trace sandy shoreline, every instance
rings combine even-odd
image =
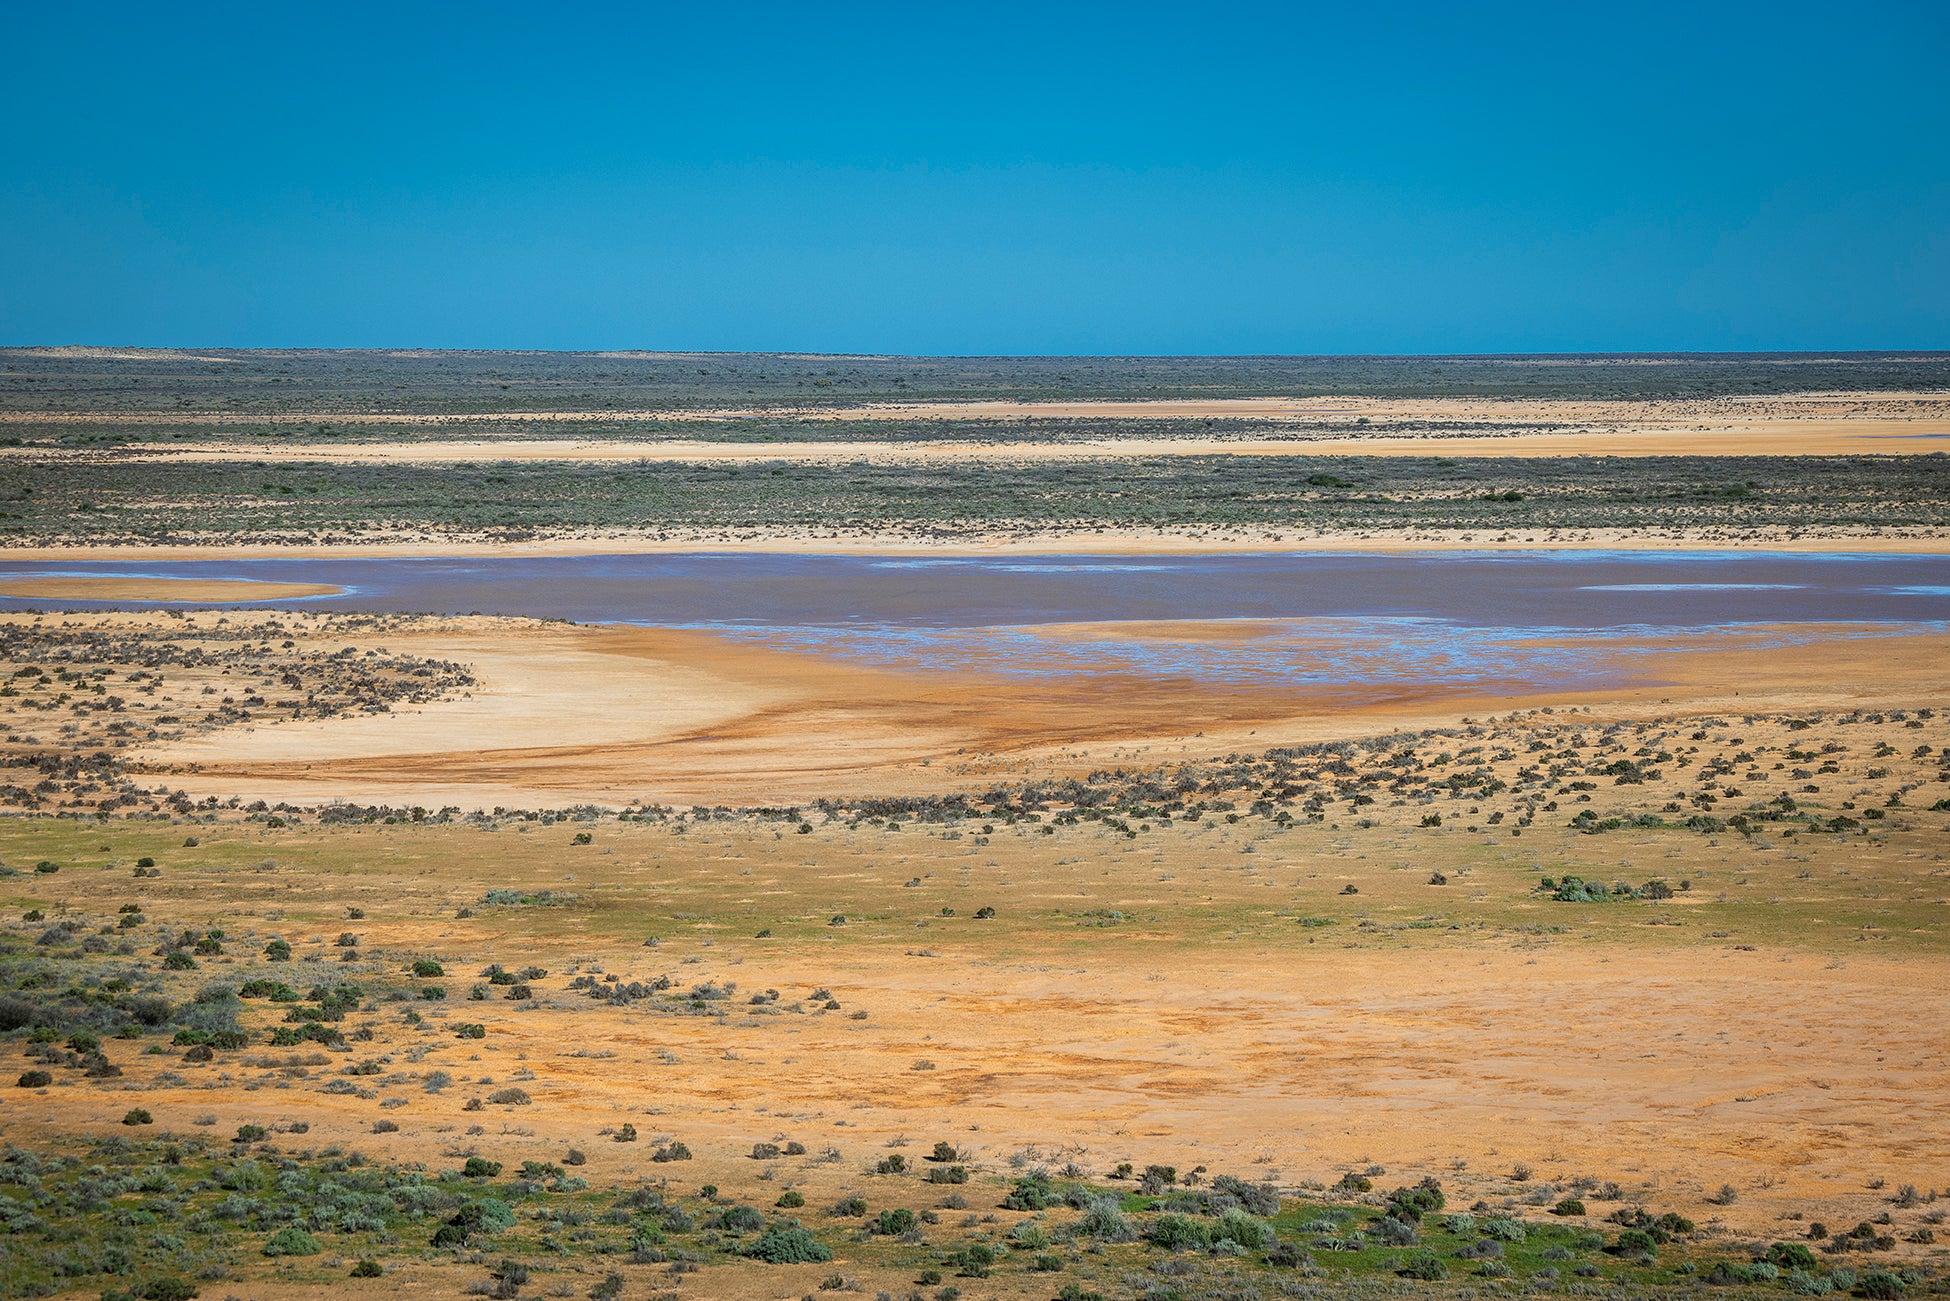
[[[786,804],[835,793],[905,794],[980,787],[1004,775],[1048,777],[1091,771],[1111,757],[1148,764],[1212,753],[1454,725],[1458,716],[1531,708],[1588,708],[1599,716],[1641,718],[1698,710],[1900,706],[1950,697],[1950,640],[1932,632],[1864,637],[1773,624],[1673,643],[1628,665],[1630,646],[1601,640],[1587,649],[1619,665],[1616,686],[1546,690],[1513,681],[1298,687],[1246,687],[1116,675],[1013,678],[975,668],[944,672],[876,667],[684,630],[560,625],[469,617],[386,634],[391,650],[467,664],[479,681],[464,698],[373,715],[257,724],[139,748],[128,756],[171,785],[194,792],[313,805],[326,802],[529,807],[630,802]],[[1173,637],[1234,636],[1234,627],[1175,624]],[[1799,645],[1773,644],[1783,630],[1807,634]]]
[[[1586,530],[1573,535],[1508,531],[1450,535],[1421,533],[1388,537],[1345,534],[1296,536],[1294,530],[1263,531],[1233,530],[1216,537],[1108,529],[1071,533],[926,539],[903,535],[830,536],[809,531],[727,535],[584,534],[516,541],[429,538],[283,545],[274,543],[0,547],[0,562],[117,561],[186,561],[335,558],[545,556],[718,553],[884,556],[1111,555],[1346,552],[1411,553],[1415,552],[1569,550],[1843,553],[1950,556],[1950,534],[1854,535],[1724,537],[1698,535],[1654,536],[1620,530]]]
[[[101,601],[133,601],[167,603],[228,603],[296,599],[340,594],[344,589],[330,584],[272,582],[238,579],[195,579],[95,576],[24,576],[0,580],[0,597]]]

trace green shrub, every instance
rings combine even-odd
[[[1552,1208],[1551,1214],[1566,1217],[1583,1216],[1587,1214],[1586,1206],[1581,1200],[1573,1198],[1567,1198],[1559,1201]]]
[[[1226,1211],[1220,1216],[1213,1231],[1215,1240],[1228,1239],[1251,1251],[1264,1250],[1273,1240],[1273,1231],[1270,1225],[1241,1209],[1234,1208]]]
[[[776,1207],[788,1209],[795,1209],[803,1207],[805,1203],[804,1196],[796,1190],[787,1190],[775,1202]]]
[[[916,1224],[916,1218],[913,1212],[905,1208],[895,1208],[880,1212],[870,1228],[875,1235],[895,1237],[912,1231]]]
[[[498,1176],[503,1168],[503,1164],[477,1156],[469,1156],[466,1161],[461,1172],[465,1178],[493,1178]]]
[[[1814,1254],[1808,1247],[1799,1243],[1775,1242],[1766,1250],[1765,1259],[1780,1268],[1810,1270],[1815,1268],[1817,1263]]]
[[[368,1259],[361,1259],[355,1263],[350,1272],[350,1276],[356,1278],[374,1278],[381,1277],[384,1272],[378,1260]]]
[[[1621,1232],[1617,1240],[1606,1249],[1610,1253],[1624,1257],[1645,1256],[1654,1256],[1657,1252],[1657,1242],[1648,1231],[1637,1229],[1628,1229]]]
[[[1144,1235],[1147,1241],[1163,1250],[1172,1251],[1192,1249],[1201,1250],[1209,1248],[1213,1240],[1212,1230],[1202,1221],[1173,1214],[1158,1216],[1146,1229]]]
[[[412,964],[411,974],[417,978],[440,978],[446,975],[443,965],[438,961],[430,959],[419,959]]]
[[[153,1123],[153,1116],[149,1111],[139,1108],[129,1109],[122,1119],[121,1123],[126,1126],[136,1126],[149,1125]]]
[[[43,1070],[29,1070],[21,1074],[17,1080],[17,1087],[26,1088],[42,1088],[52,1086],[52,1074]]]
[[[1400,1188],[1389,1195],[1387,1213],[1408,1223],[1419,1223],[1423,1216],[1442,1211],[1447,1203],[1439,1182],[1432,1178],[1426,1178],[1415,1186]]]
[[[1448,1267],[1442,1259],[1432,1253],[1422,1252],[1405,1257],[1397,1272],[1400,1276],[1425,1281],[1440,1281],[1448,1278]]]
[[[775,1226],[762,1233],[743,1254],[750,1258],[772,1264],[830,1263],[833,1253],[803,1228],[780,1228]]]
[[[1033,1171],[1018,1179],[1010,1192],[1001,1203],[1002,1208],[1020,1211],[1033,1211],[1042,1210],[1054,1205],[1060,1200],[1052,1186],[1047,1174],[1040,1171]]]
[[[186,1280],[170,1276],[162,1276],[139,1284],[130,1291],[121,1295],[135,1298],[139,1301],[192,1301],[201,1294],[196,1285]],[[111,1294],[104,1291],[103,1296],[107,1297]]]
[[[761,1231],[764,1227],[763,1215],[755,1208],[747,1205],[735,1205],[721,1213],[719,1217],[719,1228],[727,1233],[738,1234]]]
[[[997,1256],[995,1249],[987,1244],[977,1243],[968,1246],[955,1253],[952,1259],[962,1274],[969,1277],[984,1278],[988,1276]]]
[[[1903,1280],[1895,1273],[1885,1270],[1875,1270],[1862,1275],[1857,1290],[1859,1295],[1872,1301],[1896,1301],[1903,1296],[1906,1289]]]
[[[287,1225],[275,1232],[267,1239],[262,1248],[262,1254],[272,1257],[287,1256],[308,1256],[320,1254],[322,1248],[318,1241],[309,1233],[295,1225]]]

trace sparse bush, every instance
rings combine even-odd
[[[1389,1214],[1373,1222],[1369,1229],[1371,1236],[1384,1245],[1398,1247],[1415,1245],[1420,1240],[1416,1226]]]
[[[1200,1220],[1173,1214],[1165,1214],[1154,1219],[1144,1232],[1145,1240],[1165,1251],[1202,1250],[1211,1247],[1213,1240],[1212,1230]]]

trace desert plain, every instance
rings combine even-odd
[[[0,352],[0,683],[0,1031],[19,1062],[0,1088],[0,1288],[5,1295],[796,1297],[851,1292],[922,1298],[1925,1294],[1945,1288],[1950,1158],[1950,636],[1936,604],[1950,585],[1950,363],[1938,354],[1798,359],[1170,363],[640,355],[254,354]],[[245,562],[696,554],[880,559],[924,603],[933,561],[1315,555],[1636,554],[1680,572],[1703,556],[1902,557],[1923,572],[1915,617],[1864,619],[1801,609],[1624,630],[1479,619],[1468,674],[1420,675],[1413,666],[1449,625],[1359,629],[1393,671],[1206,673],[1229,658],[1331,667],[1356,634],[1337,619],[1175,616],[977,622],[883,658],[722,624],[365,607],[355,578],[264,578]]]

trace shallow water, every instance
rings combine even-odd
[[[557,557],[318,559],[10,564],[0,577],[70,575],[330,583],[346,588],[342,595],[256,603],[260,606],[359,611],[505,614],[702,629],[760,643],[893,667],[967,668],[1015,674],[1104,673],[1181,677],[1240,685],[1489,681],[1563,687],[1615,680],[1619,663],[1712,631],[1754,624],[1828,625],[1828,636],[1950,624],[1950,560],[1941,557],[1832,554],[1551,551],[1483,553],[1303,553],[1138,557],[956,557],[788,556],[739,553]],[[1174,621],[1242,621],[1195,637],[1162,625]],[[47,599],[0,598],[0,609],[48,608]],[[141,602],[73,602],[71,608],[144,608]],[[1769,634],[1781,644],[1809,638],[1804,630]]]

